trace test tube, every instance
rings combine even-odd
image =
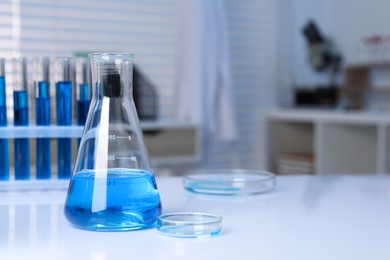
[[[5,70],[5,60],[4,58],[0,58],[0,127],[4,127],[7,126],[6,100],[6,93]],[[8,139],[4,138],[1,138],[0,141],[0,180],[8,180],[9,178],[9,164],[8,143]]]
[[[40,126],[50,126],[50,95],[49,72],[49,57],[36,57],[33,62],[34,67],[34,84],[36,104],[36,124]],[[50,142],[50,138],[37,138],[36,145],[36,179],[49,179],[51,176],[51,163]]]
[[[70,126],[72,119],[72,87],[71,58],[67,57],[57,57],[55,61],[56,89],[56,113],[57,125],[62,126]],[[58,179],[64,179],[69,178],[71,173],[71,138],[57,138],[58,149],[57,157],[58,169]]]
[[[14,126],[28,126],[28,103],[27,80],[27,62],[26,58],[12,58],[13,70],[13,82],[14,114]],[[14,140],[14,157],[15,179],[18,180],[25,180],[30,178],[30,153],[29,138],[18,138]]]
[[[77,118],[77,125],[84,126],[86,121],[90,104],[90,97],[91,99],[90,90],[90,68],[87,58],[81,57],[76,58],[75,64],[76,74],[76,92],[77,108],[76,112]],[[80,139],[78,141],[80,144]]]

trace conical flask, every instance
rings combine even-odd
[[[153,226],[161,212],[161,201],[149,160],[132,95],[132,81],[133,55],[129,54],[94,53],[89,55],[92,68],[92,75],[93,95],[78,153],[68,190],[64,211],[66,217],[73,226],[83,229],[99,231],[122,231],[148,228]]]

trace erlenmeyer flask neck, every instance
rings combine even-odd
[[[134,56],[131,54],[91,54],[90,56],[92,68],[92,82],[97,87],[93,89],[93,97],[99,99],[104,97],[115,98],[132,98],[132,78],[133,62]]]
[[[101,90],[102,92],[102,96],[110,97],[115,98],[123,97],[123,95],[125,88],[123,84],[122,82],[121,84],[121,78],[120,74],[114,74],[116,73],[111,74],[108,74],[102,77],[102,86]]]

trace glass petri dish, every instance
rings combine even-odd
[[[185,176],[184,177],[183,184],[186,189],[192,192],[205,194],[220,195],[248,195],[264,193],[271,190],[275,187],[276,181],[275,174],[266,171],[233,169],[235,170],[213,170],[195,171]]]
[[[202,238],[213,237],[221,233],[222,225],[222,217],[217,215],[211,214],[192,212],[177,212],[173,213],[163,214],[158,217],[157,224],[157,230],[162,234],[175,237],[190,238]]]

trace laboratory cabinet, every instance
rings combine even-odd
[[[319,110],[276,110],[265,113],[264,120],[265,128],[263,132],[263,159],[266,169],[283,174],[343,174],[390,173],[390,115],[379,113],[352,112]]]

